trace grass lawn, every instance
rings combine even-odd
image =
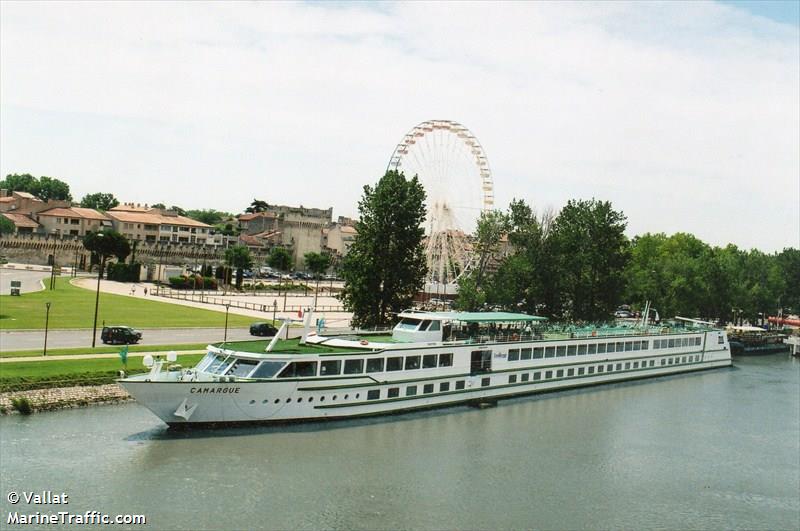
[[[58,278],[55,291],[46,290],[15,297],[0,294],[0,330],[21,329],[43,329],[45,324],[45,302],[51,302],[49,327],[53,329],[92,328],[96,292],[71,285],[68,278]],[[167,327],[224,327],[226,313],[100,292],[98,327],[103,322],[142,328]],[[247,326],[258,319],[230,313],[228,327]]]
[[[0,364],[0,392],[17,391],[38,388],[61,387],[84,385],[99,385],[112,382],[118,377],[117,372],[123,368],[120,359],[109,359],[85,359],[50,361],[12,362]],[[205,354],[180,355],[177,362],[185,367],[194,366]],[[146,371],[141,358],[128,358],[128,373],[132,374]]]
[[[113,353],[117,353],[121,350],[122,346],[101,346],[93,349],[89,347],[63,348],[48,349],[48,356],[63,355],[102,354]],[[196,350],[205,349],[208,343],[198,343],[194,344],[162,345],[143,346],[145,345],[129,345],[129,352],[158,352],[174,350],[179,351]],[[42,355],[42,349],[37,349],[33,350],[4,351],[0,352],[0,358],[27,357],[38,357]]]

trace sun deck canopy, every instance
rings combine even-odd
[[[399,318],[425,319],[447,321],[457,321],[466,323],[517,322],[537,322],[546,321],[547,317],[533,316],[524,313],[502,312],[434,312],[412,311],[407,311],[399,314]]]

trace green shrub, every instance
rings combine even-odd
[[[199,275],[185,275],[181,276],[174,276],[169,278],[170,287],[174,289],[193,289],[216,290],[218,287],[218,280],[212,277],[202,277]]]
[[[25,397],[12,397],[11,400],[12,405],[20,414],[25,415],[30,415],[33,411],[30,401]]]
[[[113,263],[108,265],[107,272],[107,279],[122,282],[140,282],[140,276],[141,264],[136,263],[132,264],[118,263]]]

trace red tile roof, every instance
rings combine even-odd
[[[146,212],[136,211],[107,211],[108,216],[118,221],[151,224],[163,224],[198,227],[211,228],[211,226],[184,216],[169,216],[162,214],[158,209],[153,209]]]
[[[19,228],[24,227],[35,228],[39,228],[39,223],[27,216],[22,214],[8,213],[1,214],[14,223],[15,226]]]
[[[97,211],[93,209],[78,207],[70,207],[68,208],[54,208],[38,213],[38,216],[51,216],[66,217],[87,219],[100,220],[109,220],[109,218]]]

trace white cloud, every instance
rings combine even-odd
[[[414,124],[433,117],[457,120],[474,131],[489,155],[500,205],[521,196],[540,207],[561,205],[572,196],[608,199],[628,215],[631,235],[645,231],[688,231],[714,244],[732,243],[769,250],[800,244],[800,132],[798,30],[714,3],[405,3],[380,6],[270,3],[5,3],[0,4],[0,171],[55,175],[70,182],[76,195],[108,189],[122,199],[240,210],[254,197],[282,203],[334,207],[336,213],[354,214],[362,185],[379,178],[397,141]]]

